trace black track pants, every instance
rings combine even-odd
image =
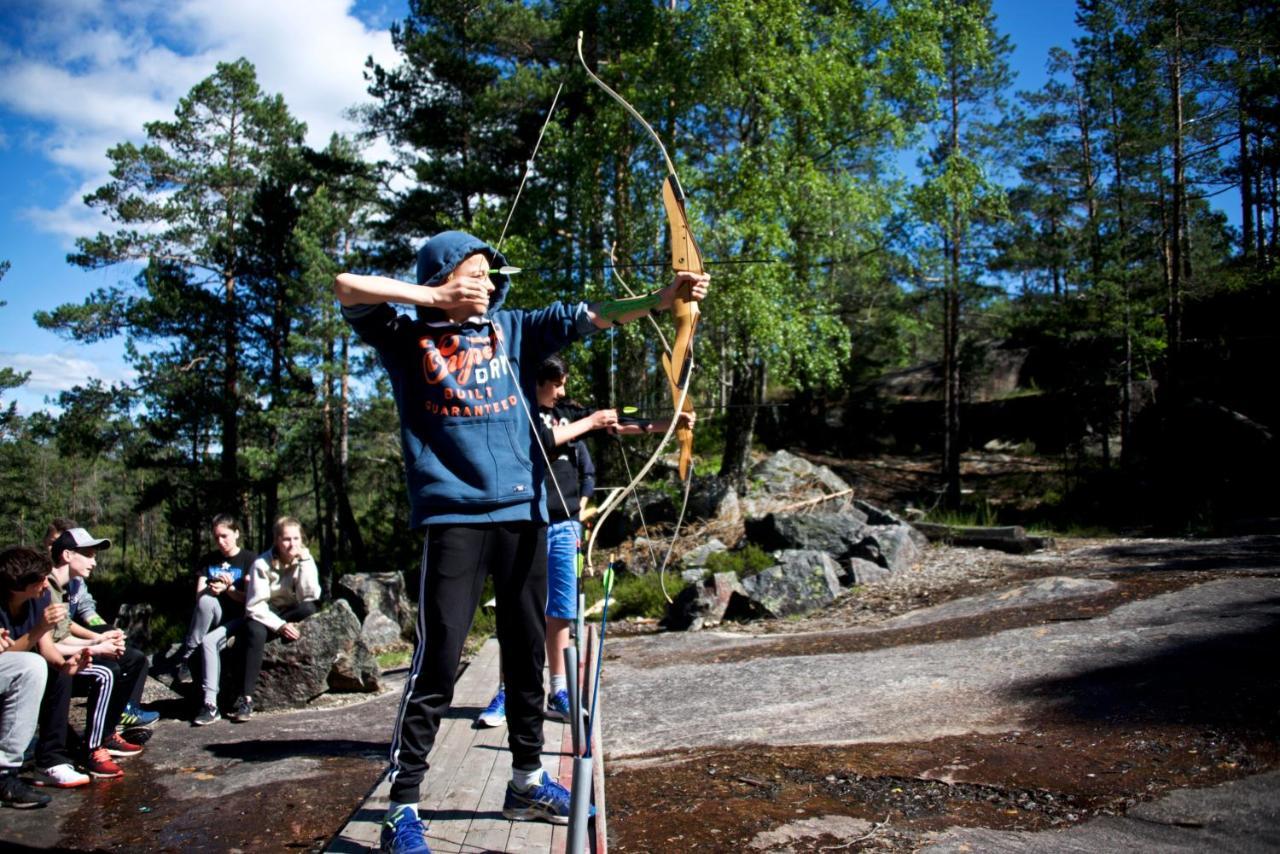
[[[542,674],[545,658],[546,543],[544,525],[527,522],[478,525],[441,525],[428,527],[423,552],[419,599],[418,636],[412,666],[401,703],[390,752],[391,801],[408,803],[420,801],[420,786],[428,766],[427,757],[433,745],[442,716],[451,704],[460,656],[488,574],[493,576],[497,603],[497,629],[505,681],[508,736],[515,769],[532,770],[540,767],[544,697]]]

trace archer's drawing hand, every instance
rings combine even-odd
[[[616,409],[602,409],[593,413],[590,417],[593,430],[605,429],[606,430],[612,430],[618,425],[618,415]]]
[[[484,314],[488,309],[490,298],[496,287],[488,275],[457,275],[440,284],[429,289],[432,293],[431,305],[446,311],[464,307],[474,314]]]

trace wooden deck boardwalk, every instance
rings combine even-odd
[[[546,852],[564,854],[567,843],[567,827],[539,821],[508,821],[500,813],[511,768],[506,727],[474,729],[473,722],[489,701],[498,683],[499,661],[497,640],[489,639],[456,683],[453,707],[443,721],[432,753],[419,814],[428,822],[428,841],[434,854],[479,854],[483,852]],[[341,854],[378,850],[381,820],[387,807],[390,783],[384,778],[326,850]],[[543,766],[557,775],[563,784],[570,786],[573,755],[571,730],[565,723],[545,722]],[[591,852],[603,852],[604,828],[602,774],[596,774],[595,787],[599,816],[589,834]]]

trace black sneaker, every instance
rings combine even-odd
[[[252,716],[253,710],[251,698],[241,695],[236,701],[233,711],[227,716],[230,721],[240,723],[248,721]]]
[[[204,705],[199,713],[193,720],[193,724],[197,726],[204,726],[212,723],[220,719],[220,714],[217,708],[211,705]]]
[[[193,682],[193,677],[189,665],[185,659],[178,664],[174,674],[173,684],[188,684]]]
[[[42,807],[48,804],[51,800],[50,795],[35,790],[28,786],[12,771],[0,772],[0,806],[23,809]]]

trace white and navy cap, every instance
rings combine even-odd
[[[80,549],[93,548],[100,551],[111,548],[111,540],[104,538],[94,538],[86,529],[77,527],[69,529],[61,533],[53,543],[51,548],[54,553],[68,549]]]

